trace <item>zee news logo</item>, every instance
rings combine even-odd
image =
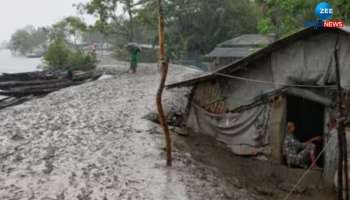
[[[306,27],[314,27],[315,29],[324,28],[341,28],[345,27],[345,23],[344,20],[332,19],[334,12],[334,11],[331,4],[327,2],[322,2],[318,4],[315,9],[315,13],[316,15],[319,19],[315,21],[306,21],[305,24]]]
[[[341,28],[345,27],[345,25],[344,21],[340,20],[325,20],[323,23],[323,27],[326,28]]]

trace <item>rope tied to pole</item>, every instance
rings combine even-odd
[[[329,144],[332,142],[330,141],[329,140],[322,150],[318,155],[314,161],[310,166],[298,180],[296,184],[294,185],[292,189],[286,196],[283,200],[288,200],[291,196],[293,193],[301,183],[304,179],[310,172],[313,167],[320,158],[322,155],[326,150],[329,146]]]

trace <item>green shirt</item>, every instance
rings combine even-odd
[[[133,63],[137,64],[139,61],[139,51],[133,51],[130,56],[130,60],[132,64]]]

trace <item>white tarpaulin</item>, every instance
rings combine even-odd
[[[350,41],[349,36],[341,34],[328,33],[326,34],[321,34],[310,38],[306,40],[299,40],[285,47],[271,53],[271,59],[274,82],[283,83],[291,83],[323,85],[334,84],[336,80],[335,71],[336,67],[334,54],[337,45],[339,60],[339,65],[341,73],[341,82],[343,87],[350,89]]]
[[[196,116],[197,127],[203,132],[216,138],[227,145],[235,154],[242,155],[252,155],[258,153],[266,153],[266,148],[268,145],[268,135],[266,132],[267,125],[270,112],[269,106],[264,104],[238,113],[213,114],[208,112],[197,105],[193,104],[193,108]]]

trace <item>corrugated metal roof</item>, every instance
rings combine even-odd
[[[219,44],[218,47],[223,47],[242,46],[265,46],[273,42],[273,37],[261,35],[262,34],[245,34],[240,36],[239,36]]]
[[[303,29],[293,34],[279,40],[260,50],[244,58],[224,66],[209,74],[205,75],[195,78],[167,85],[167,89],[173,88],[190,86],[199,82],[206,81],[216,78],[218,75],[215,73],[224,73],[229,74],[234,72],[238,70],[243,67],[247,66],[249,63],[267,55],[272,52],[297,40],[319,34],[327,32],[342,32],[350,34],[350,27],[346,26],[348,27],[333,29],[320,29],[318,30],[311,27]]]
[[[247,56],[252,53],[257,51],[259,48],[241,47],[237,47],[235,48],[215,48],[213,51],[206,55],[206,57],[214,57],[231,58],[242,58]]]

